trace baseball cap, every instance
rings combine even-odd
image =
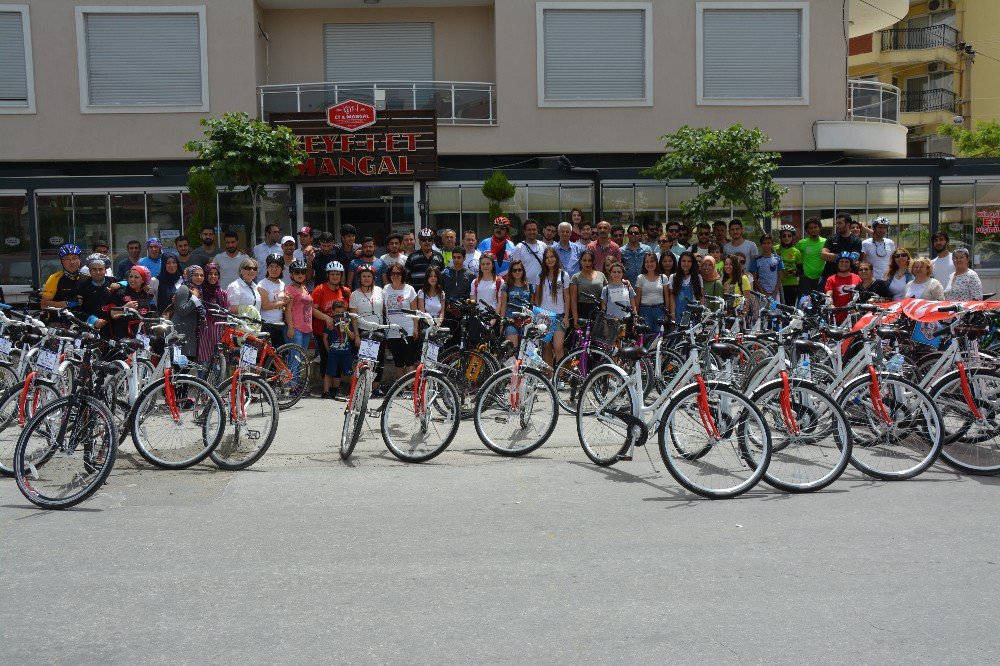
[[[281,245],[285,244],[286,242],[290,242],[294,243],[296,242],[294,237],[287,235],[283,237],[282,238],[280,242]]]
[[[311,236],[313,235],[310,227],[306,226],[304,226],[299,230],[298,235],[304,235]]]

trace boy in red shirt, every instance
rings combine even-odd
[[[839,253],[837,261],[837,272],[827,279],[824,290],[832,300],[834,307],[841,307],[849,303],[857,286],[861,284],[861,279],[857,274],[852,272],[853,263],[858,257],[857,253],[845,252]],[[842,323],[847,316],[848,312],[837,312],[834,317],[837,324]]]

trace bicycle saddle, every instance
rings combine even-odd
[[[838,329],[825,329],[824,332],[827,337],[833,340],[839,340],[837,341],[858,337],[862,332],[862,330],[858,330],[846,331]]]
[[[710,347],[711,353],[720,358],[724,359],[728,359],[739,355],[739,349],[737,346],[730,343],[723,343],[717,342],[711,344]]]
[[[620,358],[630,360],[637,360],[641,357],[648,356],[650,351],[640,346],[633,346],[635,347],[622,348],[617,355]]]
[[[811,353],[825,347],[822,343],[804,339],[796,339],[794,342],[794,348],[797,353]]]

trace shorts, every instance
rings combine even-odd
[[[353,375],[354,355],[351,351],[330,350],[328,354],[325,374],[330,377],[349,377]]]
[[[504,330],[504,335],[510,336],[511,335],[523,335],[523,328],[521,327],[511,325],[507,325]]]

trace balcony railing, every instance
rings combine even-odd
[[[957,107],[957,95],[949,89],[929,89],[920,91],[907,91],[903,93],[901,108],[902,112],[923,112],[943,110],[955,114]]]
[[[889,29],[880,31],[881,37],[881,51],[925,49],[940,47],[955,48],[959,38],[958,29],[945,25],[936,25],[922,28],[900,29]]]
[[[348,81],[293,84],[282,84],[258,86],[258,109],[261,119],[267,120],[271,113],[319,111],[348,99],[369,103],[388,110],[436,110],[439,125],[496,125],[496,84],[485,82],[423,81]]]
[[[898,123],[900,110],[900,89],[891,85],[873,81],[857,80],[849,80],[848,115],[849,120],[876,122]]]

